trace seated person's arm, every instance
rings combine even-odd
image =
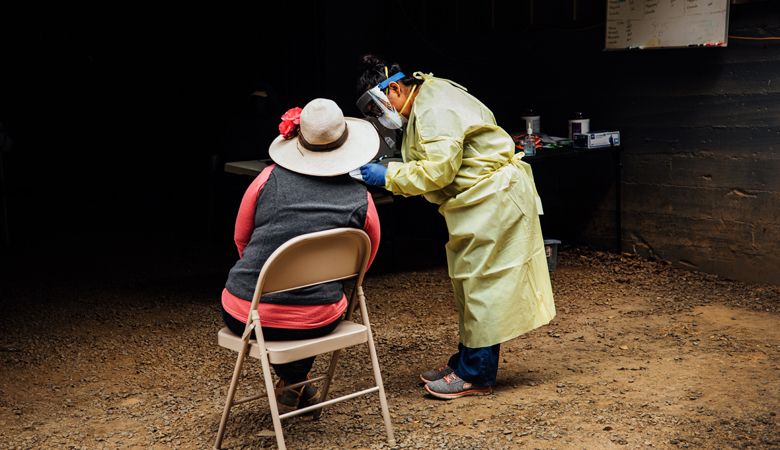
[[[266,167],[255,179],[247,189],[242,199],[237,216],[234,233],[234,241],[237,247],[240,257],[242,257],[244,249],[249,242],[254,228],[254,222],[257,200],[260,193],[276,165],[273,164]]]
[[[364,230],[370,238],[371,244],[371,253],[368,265],[370,267],[375,257],[379,247],[380,239],[380,223],[377,211],[372,197],[371,192],[367,192],[368,200],[368,205],[366,214],[366,218],[364,226]]]

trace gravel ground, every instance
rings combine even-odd
[[[780,448],[776,413],[780,404],[780,326],[780,287],[742,284],[703,274],[674,269],[664,263],[567,247],[552,278],[559,316],[549,325],[503,345],[497,388],[492,395],[445,402],[426,397],[417,380],[417,373],[442,364],[457,345],[457,325],[446,268],[371,275],[366,282],[366,292],[399,448],[499,449],[504,448]],[[76,278],[56,275],[45,286],[20,279],[4,282],[0,323],[0,448],[22,449],[43,448],[211,448],[233,366],[234,354],[216,345],[216,331],[221,327],[217,300],[225,274],[164,270],[166,263],[150,261],[144,275],[106,276],[120,272],[97,259]],[[288,448],[387,448],[376,396],[369,396],[329,408],[318,422],[305,417],[284,422]],[[265,400],[235,407],[224,446],[231,449],[275,447]],[[371,379],[367,351],[360,346],[342,360],[333,389],[338,394],[351,386],[368,387]],[[259,364],[254,360],[245,366],[241,390],[248,393],[261,386]]]

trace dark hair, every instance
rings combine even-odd
[[[357,95],[359,96],[369,89],[375,86],[386,79],[385,67],[387,67],[387,74],[391,76],[396,73],[402,72],[400,65],[396,63],[389,65],[383,60],[371,54],[368,54],[361,57],[360,69],[361,73],[358,80],[357,87]],[[424,81],[413,77],[412,72],[408,73],[404,72],[406,76],[400,80],[403,84],[408,86],[421,84]]]

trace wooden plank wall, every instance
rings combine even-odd
[[[621,131],[626,151],[624,155],[623,243],[625,249],[662,258],[678,265],[747,281],[780,283],[780,42],[740,41],[732,39],[728,49],[701,49],[665,50],[643,53],[604,55],[615,71],[600,88],[610,98],[609,107],[602,108],[603,120]],[[780,35],[780,15],[739,17],[731,25],[731,34],[755,36]],[[603,219],[595,215],[592,238],[600,240]],[[602,209],[610,210],[610,202],[605,200]]]

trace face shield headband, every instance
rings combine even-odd
[[[405,77],[402,72],[398,72],[367,91],[359,98],[356,104],[361,113],[367,117],[375,117],[381,125],[389,130],[399,129],[403,127],[403,121],[400,115],[391,104],[384,91],[388,87],[391,82],[395,82]]]

